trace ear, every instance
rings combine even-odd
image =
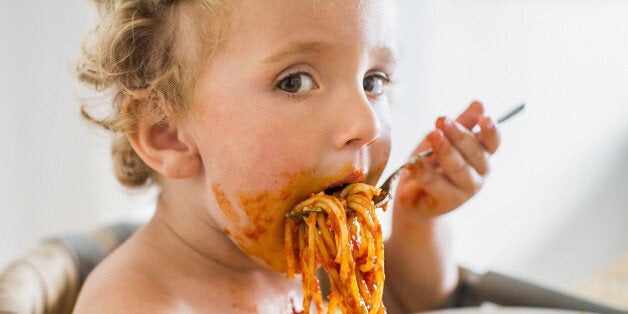
[[[192,137],[182,124],[171,122],[164,111],[158,108],[146,109],[146,106],[155,106],[155,103],[147,100],[133,100],[129,99],[123,103],[121,110],[127,113],[131,111],[137,113],[135,130],[126,134],[133,149],[147,165],[162,175],[172,179],[181,179],[190,177],[198,173],[201,168],[201,159]],[[155,123],[154,110],[161,111],[165,122]],[[153,114],[143,114],[151,111]],[[131,110],[129,106],[135,106]]]

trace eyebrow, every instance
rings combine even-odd
[[[274,63],[282,61],[289,57],[307,54],[322,54],[325,48],[333,45],[320,42],[295,42],[295,43],[288,45],[288,47],[273,54],[262,62],[265,63]],[[388,65],[393,67],[397,64],[398,53],[393,48],[385,46],[379,46],[374,49],[373,55],[379,58]]]
[[[290,45],[286,48],[272,55],[268,58],[263,61],[265,63],[273,63],[281,61],[288,57],[296,55],[309,54],[315,53],[316,54],[322,54],[323,48],[326,44],[319,42],[297,42]]]

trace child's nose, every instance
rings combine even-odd
[[[340,149],[347,146],[358,146],[368,145],[374,142],[379,138],[382,126],[379,118],[360,84],[359,88],[349,91],[343,93],[342,97],[336,98],[335,110],[336,124],[337,129],[336,136],[334,143],[336,148]]]

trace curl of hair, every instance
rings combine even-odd
[[[88,110],[90,106],[84,104],[80,109],[84,118],[112,132],[114,136],[112,151],[115,173],[119,181],[126,186],[139,187],[151,182],[155,175],[152,169],[145,164],[132,148],[125,134],[133,131],[138,119],[146,119],[152,124],[171,122],[189,113],[195,100],[195,92],[200,70],[226,37],[232,10],[231,1],[223,0],[93,0],[97,6],[101,21],[85,39],[82,46],[83,54],[77,65],[78,79],[101,93],[108,92],[112,94],[109,114],[103,118],[95,118]]]

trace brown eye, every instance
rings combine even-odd
[[[295,73],[287,76],[279,81],[277,88],[289,93],[301,93],[306,92],[310,90],[314,87],[314,84],[311,77],[306,73]]]
[[[367,77],[363,79],[363,89],[368,93],[374,95],[380,95],[384,92],[384,88],[388,82],[387,78],[381,74],[372,75]]]

